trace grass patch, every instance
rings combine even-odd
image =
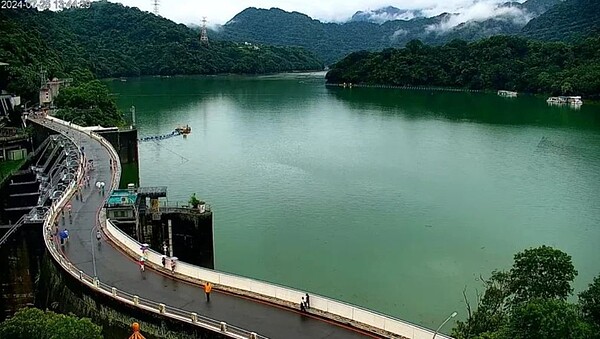
[[[0,162],[0,185],[4,184],[5,180],[7,180],[12,174],[16,172],[24,165],[27,160],[28,159],[23,159],[21,160],[14,160],[4,161]]]

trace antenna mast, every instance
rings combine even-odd
[[[208,44],[207,26],[206,25],[207,22],[206,17],[203,17],[201,31],[200,41],[203,43]]]
[[[153,6],[153,11],[155,15],[159,16],[159,4],[160,0],[152,0]]]

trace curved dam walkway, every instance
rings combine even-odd
[[[70,137],[84,153],[86,159],[93,160],[94,169],[88,172],[90,184],[88,188],[82,188],[83,202],[73,197],[70,201],[72,212],[72,218],[66,212],[64,219],[58,218],[58,226],[60,230],[69,229],[69,239],[63,247],[64,254],[76,268],[91,276],[97,276],[99,280],[122,291],[174,307],[192,312],[245,329],[270,338],[361,338],[378,336],[361,330],[315,316],[304,314],[292,309],[213,289],[210,303],[206,302],[202,287],[184,282],[173,277],[147,268],[145,272],[141,272],[138,264],[119,248],[110,243],[105,236],[99,245],[96,239],[96,232],[99,222],[99,216],[105,200],[112,190],[112,171],[109,151],[97,140],[78,130],[47,119],[35,119],[34,121]],[[102,196],[94,184],[99,181],[106,182],[106,195]]]

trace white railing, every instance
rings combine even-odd
[[[47,248],[55,261],[67,272],[86,286],[103,294],[126,304],[176,320],[190,324],[237,339],[267,339],[257,334],[198,314],[173,307],[123,291],[102,282],[96,277],[91,276],[78,269],[60,250],[53,234],[53,228],[60,212],[71,199],[83,177],[84,159],[80,156],[79,165],[76,180],[73,180],[57,202],[52,204],[44,223],[44,240]],[[107,148],[113,159],[118,159],[117,153],[111,145],[102,137],[86,130],[53,117],[48,117],[49,119],[85,133],[102,143],[105,148]],[[113,187],[117,187],[120,173],[120,162],[116,161],[117,165],[112,177]],[[74,139],[65,135],[74,145]]]
[[[318,310],[319,314],[337,320],[351,320],[364,329],[375,332],[382,331],[411,339],[431,339],[434,331],[411,323],[353,305],[318,295],[310,294],[310,305],[311,311]],[[176,262],[175,273],[200,283],[209,282],[218,287],[225,288],[251,295],[287,306],[297,306],[306,292],[275,284],[199,267],[183,262]],[[105,230],[111,239],[119,246],[124,247],[131,256],[137,255],[139,258],[141,244],[114,225],[111,221],[107,220]],[[162,268],[162,254],[150,249],[148,249],[146,262]],[[435,338],[446,339],[451,339],[447,336],[439,334]],[[343,319],[336,319],[337,315]]]

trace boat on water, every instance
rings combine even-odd
[[[497,93],[499,96],[504,97],[517,97],[518,93],[513,91],[501,90],[500,89]]]
[[[550,97],[547,99],[547,103],[553,105],[563,105],[568,104],[574,106],[579,106],[583,104],[583,102],[581,98],[581,96],[559,96],[557,97]]]
[[[180,126],[175,129],[179,134],[186,135],[191,133],[191,127],[188,125],[184,125],[186,126]]]

